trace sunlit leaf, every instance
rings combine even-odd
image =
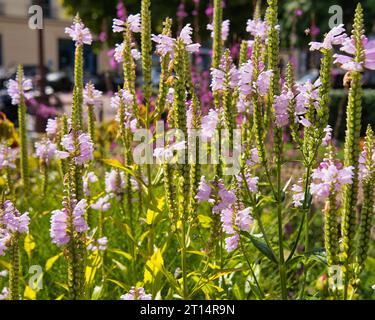
[[[31,259],[31,254],[34,249],[35,249],[36,245],[36,244],[33,237],[29,232],[25,237],[24,242],[24,247],[25,251],[27,254],[29,259]]]

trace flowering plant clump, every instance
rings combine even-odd
[[[126,13],[121,1],[118,7],[118,16],[113,19],[112,30],[120,40],[110,55],[121,69],[123,84],[106,95],[84,80],[84,47],[92,44],[95,38],[78,15],[65,31],[74,43],[74,83],[70,112],[48,120],[45,132],[35,139],[26,131],[26,102],[33,94],[31,81],[24,78],[22,66],[18,68],[17,77],[9,82],[8,93],[19,116],[19,133],[7,134],[0,126],[0,262],[10,270],[0,274],[0,299],[110,299],[133,300],[170,299],[354,299],[369,298],[372,284],[367,271],[374,259],[373,228],[375,165],[375,141],[373,129],[369,124],[365,136],[361,137],[362,95],[362,80],[365,69],[375,69],[375,45],[364,33],[362,6],[357,6],[351,36],[343,24],[335,26],[319,42],[315,35],[308,48],[321,57],[318,79],[296,82],[293,62],[281,63],[280,38],[283,29],[278,20],[278,0],[269,0],[263,17],[259,0],[253,16],[246,24],[247,37],[235,49],[229,46],[231,23],[226,17],[222,0],[214,0],[206,11],[210,21],[206,27],[212,40],[212,64],[204,70],[201,57],[202,48],[197,36],[199,1],[194,1],[194,23],[184,23],[187,13],[184,1],[179,7],[177,34],[174,33],[173,20],[167,17],[159,34],[152,33],[151,16],[152,0],[142,0],[140,13]],[[345,142],[335,140],[335,127],[329,120],[332,83],[331,73],[335,67],[344,70],[348,90]],[[34,264],[44,263],[47,274],[42,290],[32,289],[21,269],[24,263]],[[153,75],[154,53],[160,64],[160,76],[155,86]],[[96,114],[112,110],[112,119],[102,122]]]

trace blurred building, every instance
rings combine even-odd
[[[37,2],[32,0],[0,0],[0,67],[11,68],[20,63],[29,66],[34,66],[38,65],[38,30],[29,29],[29,8]],[[65,27],[70,26],[72,22],[72,18],[67,15],[58,0],[43,0],[43,8],[45,64],[51,71],[64,71],[71,72],[73,67],[74,59],[74,44],[64,31]],[[108,58],[105,52],[95,55],[92,51],[90,46],[85,46],[85,71],[91,74],[96,74],[108,69]]]

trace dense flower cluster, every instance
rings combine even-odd
[[[53,242],[59,246],[65,245],[70,241],[73,231],[80,233],[87,231],[88,227],[86,222],[84,218],[84,214],[87,206],[87,202],[84,198],[77,203],[72,202],[72,206],[73,210],[70,214],[66,206],[60,210],[56,210],[52,211],[51,216],[51,223],[50,234]],[[73,230],[70,229],[70,220],[72,225]]]
[[[132,15],[133,14],[129,15],[125,22],[124,20],[118,19],[113,19],[113,32],[122,32],[126,29],[124,27],[126,23],[132,32],[137,33],[141,32],[141,19],[140,14]]]
[[[92,41],[92,36],[88,28],[86,28],[84,24],[81,22],[74,22],[72,26],[70,27],[65,28],[65,33],[67,33],[77,45],[82,45],[84,44],[91,45]]]
[[[11,79],[9,81],[7,90],[9,95],[11,98],[11,102],[14,106],[20,103],[20,99],[21,95],[25,97],[25,99],[30,99],[34,96],[32,89],[33,88],[31,79],[23,79],[19,80],[17,75],[15,80]]]
[[[92,105],[96,106],[100,103],[100,99],[102,95],[102,92],[94,88],[96,87],[91,83],[87,83],[83,91],[83,103],[86,105]]]
[[[18,234],[28,233],[30,220],[28,211],[21,215],[12,202],[7,199],[0,208],[0,256],[4,255],[6,250],[10,244],[11,239],[13,235]]]
[[[93,144],[89,135],[85,133],[79,134],[78,139],[78,149],[77,151],[74,142],[74,137],[73,133],[69,133],[71,134],[64,135],[61,140],[61,144],[64,148],[69,154],[67,155],[73,156],[76,164],[80,165],[85,163],[93,159]],[[62,151],[59,155],[66,156],[66,154],[62,154]]]
[[[18,151],[17,149],[13,149],[2,144],[0,144],[0,170],[6,168],[10,168],[14,169],[17,167],[16,166],[15,162],[18,155]]]
[[[321,199],[324,199],[328,197],[331,191],[332,187],[334,193],[339,194],[345,184],[351,184],[353,175],[353,167],[345,167],[339,162],[334,163],[333,161],[327,159],[320,163],[318,168],[313,170],[312,179],[313,177],[314,181],[311,186],[311,193]]]

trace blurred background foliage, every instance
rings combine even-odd
[[[280,12],[279,16],[282,29],[282,47],[289,47],[292,39],[291,33],[295,27],[296,45],[300,47],[306,46],[311,39],[309,32],[313,27],[318,33],[318,38],[329,30],[328,22],[330,17],[329,8],[334,5],[340,6],[343,11],[343,24],[348,25],[352,24],[353,14],[357,1],[349,0],[326,0],[322,1],[312,0],[279,0]],[[175,17],[180,8],[182,15],[187,15],[183,19],[183,23],[194,23],[194,19],[198,19],[200,28],[198,32],[199,38],[204,41],[209,39],[209,33],[204,26],[211,21],[210,6],[212,6],[212,0],[167,0],[152,0],[152,8],[153,32],[157,33],[161,31],[163,20],[167,17]],[[113,35],[111,31],[112,19],[116,16],[118,0],[95,1],[87,0],[61,0],[64,6],[72,16],[78,11],[83,20],[94,33],[99,34],[102,30],[107,32],[109,45],[114,45],[118,40],[117,35]],[[224,19],[231,19],[231,35],[234,41],[248,37],[246,30],[246,21],[253,16],[256,0],[227,0],[223,2],[225,7],[224,14]],[[374,29],[375,1],[362,1],[366,18],[366,33],[372,33]],[[128,13],[140,13],[140,0],[122,0]],[[263,14],[266,7],[266,0],[261,0]],[[196,7],[198,2],[197,17],[192,14]],[[178,28],[178,21],[174,20],[174,27]],[[184,9],[182,10],[181,3]]]

